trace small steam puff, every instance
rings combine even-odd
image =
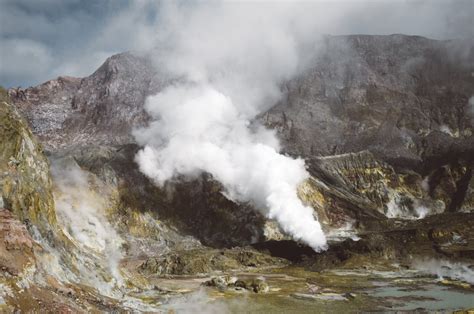
[[[474,120],[474,96],[472,96],[469,98],[468,105],[468,112]]]
[[[251,128],[249,121],[241,116],[230,98],[208,85],[186,85],[169,87],[159,94],[148,99],[146,109],[155,120],[148,129],[140,131],[138,138],[147,145],[137,155],[136,159],[142,171],[160,185],[179,174],[190,176],[195,176],[202,172],[208,172],[224,186],[227,197],[238,202],[250,202],[258,208],[269,218],[277,220],[284,231],[318,251],[326,247],[326,239],[319,223],[313,216],[313,209],[303,205],[297,196],[297,186],[309,176],[302,159],[295,159],[279,154],[279,145],[273,132],[261,127]]]
[[[474,271],[472,266],[465,264],[457,262],[452,262],[444,260],[428,259],[418,259],[413,262],[413,267],[421,271],[438,276],[441,280],[444,278],[450,278],[456,280],[460,280],[474,285]]]

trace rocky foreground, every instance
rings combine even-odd
[[[147,57],[124,53],[110,57],[97,71],[87,78],[60,77],[35,87],[1,90],[0,114],[0,310],[74,311],[78,312],[124,310],[152,311],[187,310],[186,304],[212,305],[224,311],[237,311],[241,305],[225,301],[251,294],[247,307],[256,311],[282,309],[350,311],[396,308],[454,309],[474,307],[469,301],[474,293],[474,181],[472,171],[474,164],[474,47],[466,41],[436,41],[418,37],[396,35],[327,37],[321,51],[316,52],[312,68],[282,86],[285,98],[258,117],[262,123],[278,131],[285,153],[305,158],[311,177],[299,187],[299,197],[313,208],[330,242],[328,251],[317,253],[297,243],[249,205],[233,203],[222,194],[221,186],[205,173],[198,179],[167,183],[163,188],[157,187],[140,172],[133,158],[139,149],[131,130],[146,125],[149,119],[144,109],[145,98],[161,90],[175,78],[163,77]],[[468,300],[456,304],[432,301],[420,291],[427,290]],[[412,288],[417,298],[402,293]],[[387,285],[397,291],[385,292]]]

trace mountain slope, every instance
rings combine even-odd
[[[269,127],[277,130],[284,152],[307,159],[310,164],[319,163],[317,157],[369,151],[377,159],[390,165],[399,174],[415,181],[416,189],[423,192],[429,204],[441,200],[443,210],[471,210],[473,197],[474,111],[468,99],[474,95],[474,49],[471,41],[437,41],[415,36],[396,35],[382,36],[353,35],[349,36],[329,36],[323,39],[310,68],[289,82],[282,82],[284,97],[278,104],[259,116],[260,121]],[[11,89],[9,93],[47,149],[52,151],[79,146],[98,145],[121,145],[135,143],[131,132],[134,128],[145,125],[148,120],[144,107],[146,96],[153,94],[168,84],[169,80],[161,76],[146,58],[126,53],[112,56],[92,75],[83,79],[61,78],[27,89]],[[395,196],[396,207],[403,207],[400,203],[417,202],[412,196],[405,197]],[[382,212],[389,210],[390,198],[385,197],[385,202],[376,204]]]
[[[208,275],[215,272],[255,271],[293,263],[313,271],[338,267],[362,270],[375,266],[399,271],[419,256],[472,263],[474,255],[474,228],[471,223],[474,214],[473,141],[473,108],[469,100],[474,93],[474,48],[464,41],[436,41],[414,36],[353,36],[325,37],[319,51],[315,51],[312,66],[289,82],[280,82],[284,98],[256,119],[276,130],[286,154],[304,157],[311,177],[300,185],[298,195],[305,204],[313,208],[331,245],[327,252],[317,253],[292,240],[272,221],[266,219],[249,204],[239,204],[227,199],[220,184],[206,173],[195,179],[180,178],[161,187],[156,186],[139,170],[134,158],[139,148],[131,134],[134,129],[147,124],[149,119],[144,108],[147,96],[155,94],[170,83],[170,79],[161,76],[148,59],[128,53],[112,56],[93,74],[84,78],[61,77],[35,87],[9,89],[10,100],[0,103],[0,153],[0,268],[0,309],[27,311],[41,309],[87,311],[156,311],[170,297],[188,293],[180,287],[167,290],[154,284],[164,284],[162,275]],[[241,282],[239,288],[262,284],[262,291],[269,288],[256,279],[253,283]],[[217,278],[206,283],[220,287]],[[200,287],[193,278],[195,290]]]

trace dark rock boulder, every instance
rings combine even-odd
[[[251,249],[240,248],[219,250],[204,248],[197,249],[171,252],[163,256],[150,258],[140,266],[141,271],[147,274],[168,275],[186,275],[207,274],[222,271],[227,271],[255,269],[262,269],[270,267],[282,266],[286,265],[288,261],[261,253]]]

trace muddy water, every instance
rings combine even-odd
[[[232,288],[221,290],[211,287],[204,287],[200,285],[210,277],[151,278],[154,284],[162,290],[147,292],[146,299],[150,304],[154,303],[164,310],[172,310],[178,313],[194,313],[198,312],[217,313],[335,313],[341,312],[411,310],[419,309],[445,311],[474,308],[474,288],[451,281],[448,286],[436,278],[424,276],[416,271],[357,271],[345,270],[316,273],[292,267],[260,273],[237,273],[229,274],[242,279],[263,278],[269,286],[269,292],[259,294],[245,290],[236,290]]]

